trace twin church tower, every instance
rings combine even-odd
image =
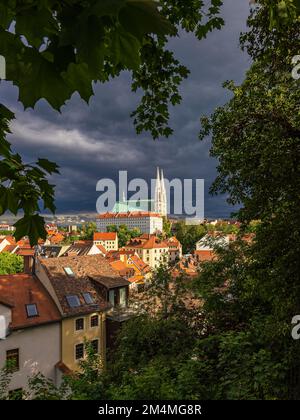
[[[157,174],[155,191],[154,206],[154,212],[166,217],[167,215],[167,197],[163,172],[164,171],[157,168]]]
[[[126,200],[124,196],[122,201],[115,204],[113,211],[113,213],[135,212],[140,211],[148,211],[156,213],[166,217],[168,210],[168,203],[165,185],[163,170],[157,167],[157,176],[155,186],[154,198],[151,200],[147,199],[135,201],[136,200]]]

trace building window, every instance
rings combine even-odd
[[[69,267],[64,267],[64,270],[67,275],[71,277],[74,277],[75,276],[71,268]]]
[[[91,346],[95,354],[98,354],[99,352],[99,340],[97,339],[92,341],[91,342]]]
[[[84,355],[84,344],[82,343],[75,345],[75,359],[78,360],[83,359]]]
[[[68,303],[71,308],[77,307],[81,306],[81,304],[78,296],[76,295],[67,295],[66,298]]]
[[[75,320],[75,330],[77,331],[84,330],[84,318],[79,318]]]
[[[83,298],[84,296],[85,303],[89,305],[89,304],[93,304],[94,302],[94,300],[90,293],[86,292],[87,293],[83,293]]]
[[[119,295],[120,305],[121,307],[125,307],[126,305],[126,300],[127,300],[126,298],[127,292],[125,287],[119,289]]]
[[[38,316],[38,313],[36,304],[29,304],[25,305],[26,307],[27,317],[34,317]]]
[[[18,371],[19,369],[19,349],[12,349],[6,351],[6,359],[8,367],[8,369],[12,372]]]
[[[109,293],[109,302],[114,308],[115,304],[115,292],[114,290],[110,290]]]
[[[91,318],[91,327],[98,327],[99,323],[99,319],[98,315],[93,315]]]

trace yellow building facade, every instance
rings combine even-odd
[[[85,342],[91,343],[96,353],[100,355],[104,367],[105,364],[106,344],[105,313],[96,312],[94,313],[90,313],[86,315],[79,315],[75,317],[66,318],[62,320],[62,337],[61,342],[62,350],[61,348],[62,361],[68,368],[74,371],[78,371],[80,368],[80,361],[86,357]],[[96,317],[98,317],[98,325],[96,325]]]

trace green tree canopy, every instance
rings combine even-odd
[[[14,274],[19,273],[23,271],[23,259],[22,257],[15,254],[11,254],[6,252],[2,252],[1,254],[0,252],[0,275]]]
[[[226,105],[217,109],[210,119],[202,119],[203,129],[201,136],[212,133],[212,155],[219,159],[218,176],[212,187],[212,193],[227,193],[230,203],[243,205],[237,216],[244,223],[241,232],[254,230],[256,236],[251,244],[239,241],[221,252],[218,260],[203,265],[196,287],[204,302],[204,310],[214,342],[214,352],[209,354],[210,362],[215,364],[220,378],[219,383],[218,398],[250,399],[298,399],[300,382],[298,354],[300,344],[291,338],[291,319],[299,313],[300,277],[299,253],[300,245],[299,191],[300,171],[299,163],[300,143],[300,112],[299,103],[300,85],[292,76],[292,57],[299,53],[299,19],[289,16],[280,21],[280,25],[270,26],[268,2],[259,2],[266,6],[255,9],[249,19],[250,31],[242,35],[241,44],[253,59],[253,64],[247,74],[244,82],[238,86],[231,82],[226,82],[225,86],[231,90],[232,98]],[[252,218],[260,221],[254,225],[250,222]]]

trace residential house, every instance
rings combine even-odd
[[[127,251],[134,251],[139,257],[143,261],[153,269],[157,268],[160,264],[164,262],[169,263],[169,244],[165,241],[161,241],[157,236],[153,235],[142,235],[141,237],[135,238],[130,241],[124,248]]]
[[[169,261],[170,263],[174,263],[182,258],[182,246],[179,240],[174,236],[172,237],[165,240],[167,241],[165,241],[168,247],[169,251],[168,250],[169,256]]]
[[[12,378],[9,387],[10,391],[19,394],[27,388],[28,378],[39,372],[58,385],[59,381],[59,375],[55,364],[60,360],[61,338],[60,322],[61,316],[54,301],[41,283],[34,275],[24,274],[0,275],[0,369],[8,362],[11,364]]]
[[[106,349],[106,322],[108,315],[113,316],[114,308],[118,306],[127,308],[129,282],[120,276],[101,255],[74,256],[46,259],[39,258],[36,264],[36,274],[53,298],[62,316],[61,337],[61,355],[60,366],[72,370],[79,370],[79,361],[85,357],[85,340],[91,343],[96,352],[101,356],[103,363],[105,363]]]
[[[104,247],[106,251],[117,250],[118,250],[118,236],[116,232],[95,232],[93,238],[93,243],[98,246],[100,245]]]
[[[15,241],[15,239],[11,236],[1,236],[0,239],[0,253],[2,252],[15,253],[15,252],[18,248],[18,246]]]
[[[106,254],[97,245],[92,242],[94,241],[86,241],[80,240],[82,241],[75,241],[72,245],[68,246],[68,247],[61,256],[63,257],[68,256],[72,256],[95,255],[100,254],[104,256]]]

